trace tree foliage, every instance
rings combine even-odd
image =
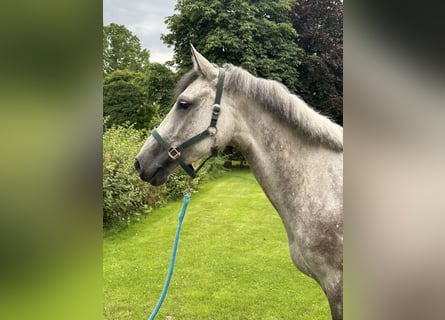
[[[147,69],[147,82],[148,98],[151,103],[159,106],[159,116],[162,117],[166,115],[170,109],[173,103],[173,92],[175,85],[177,81],[177,75],[167,67],[161,64],[157,63],[151,63]]]
[[[291,17],[293,25],[299,35],[297,42],[300,47],[305,50],[305,54],[302,63],[299,68],[300,75],[300,79],[303,84],[301,95],[304,100],[318,110],[329,116],[339,124],[343,124],[342,115],[342,106],[343,100],[342,95],[343,87],[342,83],[343,77],[343,3],[339,0],[300,0],[292,9]]]
[[[136,129],[148,128],[152,117],[155,111],[148,99],[147,86],[147,77],[142,73],[125,70],[118,70],[105,77],[103,89],[103,100],[104,116],[110,116],[108,125],[117,124],[115,125],[123,124],[127,122],[134,125]]]
[[[139,38],[131,33],[125,26],[112,23],[103,27],[103,56],[104,90],[104,115],[110,117],[107,125],[128,123],[132,123],[136,129],[148,128],[154,115],[158,120],[167,113],[172,104],[173,89],[177,78],[175,73],[162,64],[149,62],[149,53],[146,49],[142,49]]]
[[[302,51],[296,43],[297,35],[290,21],[289,12],[293,4],[293,0],[279,0],[275,1],[259,0],[179,0],[176,6],[178,13],[166,18],[166,23],[171,33],[162,36],[163,41],[169,45],[174,46],[174,61],[181,71],[191,68],[190,53],[190,43],[194,44],[197,49],[211,61],[219,64],[229,62],[243,67],[254,75],[280,81],[286,85],[291,91],[297,92],[301,86],[298,80],[298,66],[302,56]]]
[[[149,53],[146,49],[142,49],[139,38],[135,35],[123,25],[119,25],[115,23],[112,23],[103,27],[103,64],[104,76],[118,70],[129,70],[137,72],[143,72],[149,63]]]

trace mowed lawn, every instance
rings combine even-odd
[[[203,185],[198,193],[193,194],[183,224],[176,265],[168,294],[156,319],[184,320],[207,319],[330,319],[327,300],[317,283],[297,270],[292,263],[288,250],[286,233],[279,217],[250,172],[246,171],[233,171]],[[154,307],[161,292],[168,269],[178,216],[182,201],[177,201],[155,210],[135,224],[117,234],[108,235],[103,239],[104,319],[147,319]]]

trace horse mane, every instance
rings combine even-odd
[[[317,112],[310,107],[300,98],[292,93],[283,85],[276,81],[255,77],[243,69],[230,64],[225,64],[226,76],[224,86],[224,90],[234,93],[240,92],[258,103],[267,111],[275,115],[281,120],[300,130],[307,136],[314,141],[318,141],[336,151],[343,151],[343,128]],[[192,69],[183,76],[179,81],[175,90],[175,99],[192,83],[201,76],[196,70]]]
[[[285,86],[278,82],[273,80],[268,80],[256,77],[239,67],[234,66],[230,64],[225,64],[226,74],[226,79],[224,89],[233,92],[241,92],[258,103],[267,111],[275,115],[280,119],[299,129],[311,139],[318,141],[336,151],[343,151],[343,128],[317,112],[310,107],[299,97],[291,93]]]

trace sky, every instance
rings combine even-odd
[[[150,54],[150,62],[156,62],[163,63],[173,58],[173,48],[168,48],[160,39],[161,34],[165,34],[169,32],[164,22],[165,17],[172,15],[174,11],[176,0],[104,0],[103,5],[103,24],[107,25],[113,22],[124,25],[141,40],[141,46],[149,50]]]

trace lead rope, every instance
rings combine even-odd
[[[220,105],[224,82],[225,75],[225,71],[223,68],[219,68],[217,88],[215,98],[215,103],[213,107],[211,122],[208,128],[199,134],[191,138],[179,146],[178,147],[172,146],[163,139],[155,128],[152,133],[152,135],[162,147],[167,150],[169,157],[178,162],[191,178],[184,196],[182,208],[179,214],[178,225],[174,242],[170,264],[166,280],[160,297],[153,311],[148,320],[153,320],[156,316],[166,296],[173,273],[182,224],[191,195],[191,186],[192,180],[210,158],[217,156],[218,149],[216,146],[216,139],[215,135],[217,130],[216,126],[220,112]],[[208,136],[212,137],[214,141],[210,156],[202,162],[195,172],[192,166],[188,166],[181,158],[181,152],[188,147],[200,141]]]
[[[175,237],[171,258],[170,264],[168,272],[162,292],[156,305],[152,313],[147,320],[154,320],[166,296],[172,276],[173,274],[178,246],[179,242],[181,229],[183,220],[184,219],[188,204],[190,200],[191,194],[191,180],[190,178],[188,187],[184,195],[182,208],[179,214],[178,220],[178,224]]]

